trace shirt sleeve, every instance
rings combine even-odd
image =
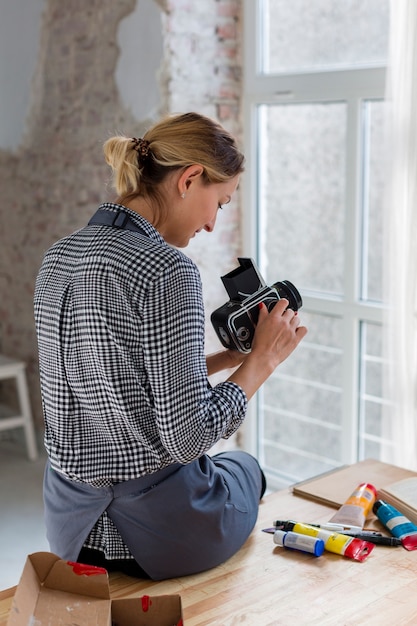
[[[174,460],[183,463],[190,462],[208,450],[221,438],[229,438],[241,424],[246,414],[247,402],[245,393],[238,385],[228,382],[221,383],[213,387],[209,386],[205,354],[205,320],[200,275],[194,263],[184,255],[177,263],[173,263],[160,274],[150,287],[143,317],[143,336],[144,358],[153,398],[155,414],[162,443]]]

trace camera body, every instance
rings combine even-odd
[[[302,299],[297,289],[288,281],[277,282],[268,287],[252,259],[248,258],[238,258],[239,266],[221,278],[230,300],[213,312],[211,316],[211,321],[215,331],[223,346],[229,349],[234,349],[245,354],[250,353],[259,313],[259,303],[264,303],[270,311],[281,298],[286,298],[289,302],[289,307],[296,312],[302,305]]]

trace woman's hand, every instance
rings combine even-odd
[[[268,312],[266,305],[261,303],[259,309],[259,316],[252,344],[252,353],[256,353],[263,354],[265,359],[270,359],[274,369],[280,363],[286,359],[292,352],[307,332],[306,327],[300,325],[300,320],[298,313],[287,307],[289,302],[285,299],[280,299],[275,305],[271,312]]]

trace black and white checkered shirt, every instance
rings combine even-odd
[[[175,462],[186,464],[210,449],[219,439],[231,436],[243,421],[246,410],[246,396],[240,386],[227,382],[211,387],[208,382],[204,350],[204,313],[200,275],[195,264],[180,251],[166,244],[152,225],[136,213],[119,205],[107,203],[100,208],[110,211],[124,210],[148,235],[106,226],[90,225],[57,242],[47,251],[37,279],[35,294],[35,316],[38,338],[41,384],[45,423],[45,443],[53,468],[73,480],[100,487],[136,478],[163,468]],[[88,544],[104,551],[109,559],[128,556],[114,527],[105,515],[98,523]]]

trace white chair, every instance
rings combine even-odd
[[[38,456],[35,432],[32,418],[26,374],[26,364],[22,361],[0,355],[0,380],[14,379],[15,381],[19,403],[19,408],[16,415],[16,410],[4,404],[0,404],[0,431],[23,427],[25,432],[26,444],[28,456],[32,460],[36,460]]]

